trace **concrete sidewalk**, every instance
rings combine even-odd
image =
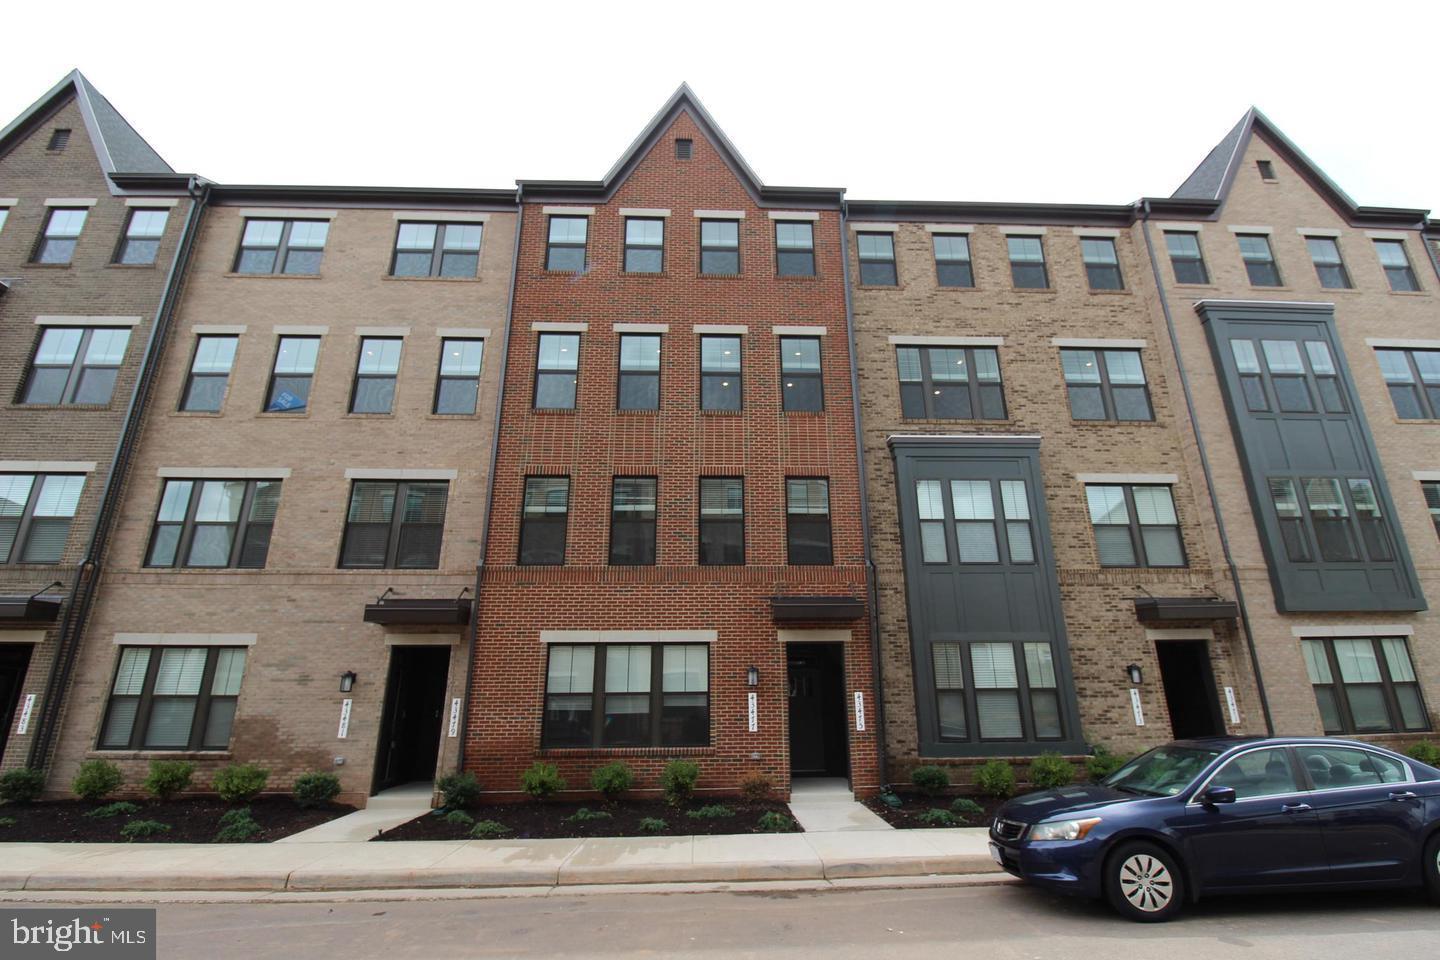
[[[304,891],[574,886],[578,885],[807,880],[991,873],[999,871],[989,857],[985,828],[938,829],[646,838],[393,842],[328,842],[218,845],[208,844],[110,844],[0,843],[0,901],[8,891]]]

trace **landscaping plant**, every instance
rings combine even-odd
[[[126,823],[119,831],[122,837],[132,842],[136,840],[155,836],[171,831],[170,825],[155,820],[133,820]]]
[[[149,773],[143,783],[145,789],[160,800],[169,800],[181,792],[189,788],[195,768],[195,764],[185,761],[151,760],[149,769]]]
[[[767,811],[758,818],[757,828],[759,832],[773,833],[792,832],[795,827],[795,821],[790,817],[777,811]]]
[[[521,787],[524,792],[539,801],[544,801],[566,788],[567,782],[560,774],[557,767],[553,764],[537,761],[521,774]]]
[[[118,766],[104,759],[93,759],[82,762],[71,784],[72,791],[83,800],[94,802],[102,800],[117,789],[123,784],[123,776]]]
[[[0,776],[0,801],[21,804],[32,802],[40,797],[44,787],[45,777],[43,771],[26,768],[19,768]]]
[[[109,819],[117,816],[138,813],[140,809],[138,805],[127,801],[117,801],[88,811],[83,815],[89,818]]]
[[[991,759],[976,769],[974,780],[976,788],[984,795],[1003,799],[1014,795],[1016,784],[1015,774],[1009,763],[999,759]]]
[[[444,807],[456,810],[473,806],[478,802],[482,787],[472,772],[449,773],[436,780],[436,788],[442,795]]]
[[[444,815],[445,822],[450,825],[461,828],[471,828],[475,823],[474,818],[462,810],[452,810]]]
[[[494,839],[508,834],[510,830],[502,824],[493,820],[482,820],[475,823],[470,832],[470,836],[475,839]]]
[[[15,826],[17,822],[14,818],[8,817],[0,817],[0,829],[7,828]]]
[[[296,803],[303,808],[315,808],[329,803],[339,794],[341,787],[339,779],[336,775],[326,772],[308,772],[296,777],[293,789],[293,796]]]
[[[602,794],[607,801],[614,802],[633,787],[634,775],[630,767],[622,761],[614,761],[602,765],[593,770],[590,777],[591,788]]]
[[[666,821],[659,818],[647,817],[641,819],[637,825],[637,831],[641,833],[654,834],[658,834],[666,830],[668,825]]]
[[[262,827],[253,819],[249,807],[228,810],[220,819],[219,824],[220,828],[215,837],[215,843],[247,842],[262,832]]]
[[[1097,783],[1116,772],[1132,759],[1133,755],[1112,753],[1109,749],[1103,746],[1095,746],[1094,754],[1088,758],[1086,762],[1087,772],[1091,780]]]
[[[710,804],[686,811],[686,816],[692,819],[720,819],[729,817],[734,815],[734,810],[726,805],[718,804]]]
[[[949,811],[941,808],[931,808],[915,816],[917,821],[932,827],[953,827],[961,825],[964,821]]]
[[[1057,753],[1045,752],[1034,758],[1029,769],[1028,778],[1033,785],[1040,789],[1057,789],[1068,785],[1073,782],[1076,773],[1074,765]]]
[[[971,822],[975,819],[980,819],[984,817],[984,808],[975,801],[967,797],[957,797],[952,802],[948,810],[963,822]]]
[[[213,780],[213,786],[220,798],[228,803],[248,802],[258,795],[268,783],[269,770],[252,764],[231,764],[217,771]]]
[[[1413,745],[1406,751],[1407,755],[1412,758],[1433,767],[1440,767],[1440,745],[1430,742],[1421,742]]]
[[[611,814],[603,810],[592,810],[589,808],[581,807],[570,816],[564,819],[566,823],[583,823],[611,819]]]
[[[700,773],[698,765],[692,761],[675,759],[668,762],[663,769],[661,777],[661,786],[664,797],[671,804],[677,806],[688,800],[693,796]]]
[[[767,775],[758,771],[753,771],[742,777],[739,786],[740,793],[746,800],[752,803],[761,803],[769,800],[773,794],[774,786],[772,779]]]
[[[927,797],[933,798],[943,793],[950,785],[950,778],[948,773],[944,768],[934,765],[923,765],[915,768],[911,773],[911,782],[918,792]]]

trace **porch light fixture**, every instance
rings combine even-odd
[[[351,692],[357,679],[357,674],[352,671],[347,671],[340,676],[340,692],[345,693]]]
[[[1138,664],[1132,663],[1125,668],[1127,672],[1130,682],[1135,685],[1140,685],[1143,680],[1142,668]]]
[[[752,665],[747,668],[746,678],[747,678],[747,686],[754,687],[758,686],[759,678],[759,673],[758,668]]]

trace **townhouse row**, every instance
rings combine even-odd
[[[58,793],[85,758],[107,757],[136,775],[154,757],[264,764],[278,789],[309,769],[335,770],[349,799],[463,768],[502,797],[537,758],[555,763],[577,788],[600,763],[623,757],[650,790],[667,759],[697,758],[705,791],[731,791],[744,775],[845,777],[861,796],[927,762],[966,771],[987,757],[1138,749],[1181,736],[1334,732],[1400,742],[1430,734],[1440,675],[1431,597],[1440,581],[1440,229],[1423,210],[1358,207],[1261,114],[1251,110],[1173,196],[1114,206],[850,200],[840,188],[770,187],[758,179],[688,88],[680,88],[601,181],[524,181],[502,190],[223,185],[173,171],[79,73],[73,73],[0,134],[0,393],[8,398],[0,470],[0,766],[45,766]]]

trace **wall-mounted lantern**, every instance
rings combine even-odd
[[[1134,685],[1140,685],[1143,680],[1142,668],[1138,664],[1132,663],[1125,668],[1127,672],[1130,682]]]
[[[747,668],[746,677],[748,686],[753,687],[758,686],[759,680],[759,672],[758,668],[752,665]]]
[[[357,674],[352,671],[347,671],[340,676],[340,692],[345,693],[351,692],[357,679]]]

